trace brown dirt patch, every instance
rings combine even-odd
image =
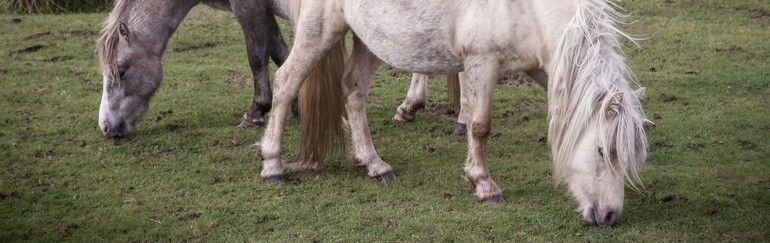
[[[176,48],[172,49],[176,52],[183,52],[199,50],[207,49],[212,48],[217,46],[222,43],[216,42],[207,42],[205,43],[200,44],[184,47]]]
[[[43,60],[46,62],[55,63],[62,62],[74,59],[74,56],[59,56],[48,59]]]
[[[252,83],[252,79],[247,77],[242,76],[233,74],[232,74],[228,76],[228,77],[225,81],[225,83],[230,84],[234,84],[240,86],[247,86]]]
[[[24,38],[22,39],[26,41],[27,41],[40,38],[46,36],[51,35],[51,32],[41,32],[43,33],[39,33],[28,36]]]
[[[523,72],[519,72],[511,75],[507,75],[500,78],[497,83],[500,84],[504,84],[513,87],[535,87],[539,85],[530,77],[524,73]]]
[[[435,114],[445,116],[451,116],[453,117],[457,115],[457,112],[453,109],[451,105],[447,104],[435,104],[431,106],[430,111]]]
[[[21,50],[14,51],[13,53],[16,54],[27,54],[36,52],[41,50],[45,48],[45,46],[41,45],[34,45]]]

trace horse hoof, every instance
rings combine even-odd
[[[271,182],[284,184],[289,182],[284,175],[278,175],[274,176],[263,178],[263,180]]]
[[[257,119],[245,119],[236,127],[241,128],[245,128],[256,127],[264,125],[264,122]]]
[[[397,113],[392,119],[392,120],[400,122],[408,122],[413,120],[412,118],[411,120],[399,113]]]
[[[388,171],[388,172],[381,174],[375,177],[383,181],[390,181],[395,179],[395,175],[392,171]]]
[[[453,132],[452,135],[453,136],[465,136],[467,133],[467,125],[462,123],[457,123],[456,127]]]
[[[494,196],[483,199],[480,201],[484,204],[500,204],[505,202],[505,201],[501,195],[496,195],[498,196]]]

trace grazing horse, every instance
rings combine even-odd
[[[99,127],[107,137],[126,135],[147,110],[150,99],[159,85],[163,75],[161,59],[167,43],[173,33],[192,7],[202,1],[197,0],[161,1],[154,1],[150,3],[124,0],[117,0],[112,11],[104,24],[96,49],[103,76],[103,94],[99,112]],[[288,54],[288,48],[282,36],[274,15],[284,18],[290,18],[290,0],[206,0],[201,2],[217,9],[233,12],[241,27],[245,38],[247,55],[253,76],[254,94],[251,107],[245,113],[239,127],[250,127],[264,124],[266,114],[271,108],[272,94],[269,82],[268,62],[271,58],[278,66],[282,65]],[[408,97],[404,104],[416,104],[412,106],[401,105],[405,114],[411,114],[408,120],[414,119],[414,113],[425,101],[425,83],[428,79],[416,74],[411,87],[423,89],[409,92],[419,94]],[[298,116],[297,105],[292,106],[293,116]]]
[[[474,189],[476,197],[482,202],[495,203],[503,201],[502,192],[491,176],[486,164],[486,153],[491,126],[490,108],[496,79],[505,72],[525,71],[538,73],[547,78],[548,108],[548,139],[552,152],[555,184],[566,183],[583,219],[593,224],[609,226],[618,220],[623,210],[625,182],[634,185],[641,183],[637,172],[647,158],[647,139],[643,128],[644,114],[639,100],[632,91],[629,68],[619,50],[619,37],[629,37],[617,28],[616,21],[620,16],[614,3],[603,0],[528,0],[512,1],[498,0],[480,1],[446,0],[407,1],[389,0],[373,1],[355,0],[303,0],[299,14],[295,14],[295,41],[290,55],[275,76],[275,83],[281,84],[275,91],[272,114],[258,148],[263,165],[261,177],[267,180],[284,181],[284,168],[281,160],[283,135],[290,104],[313,67],[351,30],[355,33],[352,53],[341,81],[350,151],[354,163],[367,168],[369,176],[386,179],[394,178],[393,168],[379,157],[373,145],[364,106],[373,74],[381,60],[397,68],[424,74],[463,72],[461,81],[469,112],[468,153],[464,167],[466,179]]]
[[[96,50],[103,76],[103,94],[99,111],[99,126],[104,134],[109,137],[125,135],[131,131],[134,123],[142,117],[148,108],[150,99],[156,90],[163,76],[162,66],[160,62],[168,41],[171,36],[190,9],[201,1],[197,0],[159,1],[144,2],[125,0],[117,0],[101,31],[101,36],[97,41]],[[239,127],[248,127],[264,123],[264,117],[271,107],[272,93],[270,88],[268,64],[270,57],[278,65],[282,64],[288,54],[288,49],[274,16],[289,17],[289,1],[261,0],[252,1],[238,0],[204,0],[203,3],[219,9],[232,11],[243,29],[246,45],[247,54],[254,79],[254,98]]]

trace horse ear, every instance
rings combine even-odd
[[[645,118],[643,118],[642,121],[642,123],[644,130],[648,130],[656,126],[656,124],[650,120]]]
[[[641,99],[645,96],[646,92],[646,88],[644,87],[640,87],[640,88],[633,92],[634,98],[635,96],[637,100],[641,101]]]
[[[119,33],[128,44],[129,42],[129,30],[125,22],[120,22],[119,27]]]
[[[613,117],[618,114],[621,103],[623,96],[624,92],[618,92],[612,95],[614,96],[610,98],[608,102],[609,102],[606,106],[606,114],[608,118]]]

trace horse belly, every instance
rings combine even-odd
[[[453,46],[452,16],[445,13],[452,13],[450,1],[403,1],[381,0],[376,1],[348,0],[345,6],[345,17],[352,30],[367,46],[378,57],[385,62],[397,68],[414,72],[431,74],[462,71],[462,59]]]

